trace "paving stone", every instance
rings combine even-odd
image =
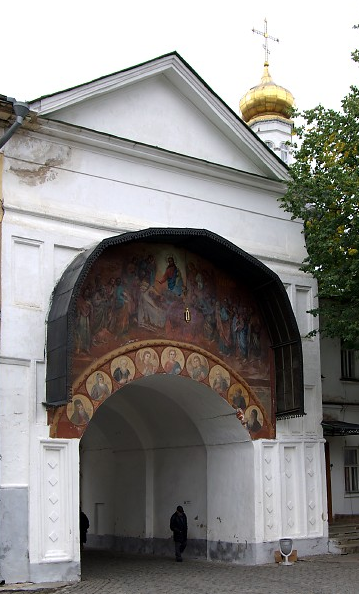
[[[274,563],[269,565],[252,567],[185,558],[182,564],[175,563],[174,559],[150,557],[115,555],[102,551],[84,551],[82,559],[82,581],[71,585],[59,584],[55,589],[53,584],[48,584],[47,594],[54,592],[60,594],[235,594],[359,594],[359,555],[326,555],[301,559],[291,566],[285,566]],[[19,592],[30,588],[17,585],[15,590],[6,585],[0,588],[0,592]],[[31,591],[45,592],[44,584],[31,587]]]

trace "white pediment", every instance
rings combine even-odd
[[[287,179],[286,168],[251,131],[196,74],[178,55],[174,53],[54,95],[44,97],[31,103],[31,108],[41,116],[105,134],[130,140],[246,172],[276,179]]]

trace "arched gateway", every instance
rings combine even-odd
[[[250,563],[257,559],[255,530],[256,508],[255,503],[256,441],[275,438],[276,417],[303,415],[303,388],[301,342],[295,319],[285,290],[279,278],[263,264],[224,239],[203,229],[149,229],[109,238],[77,257],[64,273],[54,292],[48,322],[47,359],[47,403],[51,437],[81,439],[81,501],[90,517],[90,543],[95,546],[110,546],[121,550],[167,552],[172,549],[167,518],[179,502],[188,508],[192,552],[213,558],[230,559]]]

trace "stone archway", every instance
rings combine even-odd
[[[254,450],[248,432],[237,419],[231,406],[208,386],[185,377],[159,374],[133,380],[106,399],[96,411],[81,439],[81,502],[90,518],[89,547],[108,548],[123,552],[174,555],[168,521],[177,503],[186,507],[189,523],[189,544],[187,554],[215,559],[236,559],[241,557],[245,542],[253,539],[254,521],[254,482],[252,472],[254,461]],[[247,517],[233,517],[233,509],[237,509],[239,501],[246,502]]]
[[[276,416],[295,416],[303,413],[303,389],[301,340],[287,294],[279,278],[260,262],[224,239],[205,230],[187,229],[151,229],[108,239],[77,257],[64,274],[54,292],[48,323],[47,380],[47,403],[51,437],[88,441],[99,422],[105,441],[111,437],[101,420],[110,410],[126,420],[121,422],[143,453],[141,476],[157,481],[156,464],[161,467],[161,452],[169,439],[173,454],[165,463],[167,481],[178,454],[195,445],[186,458],[190,463],[200,450],[206,454],[197,468],[199,477],[207,469],[196,497],[206,497],[206,514],[203,506],[193,518],[205,527],[205,546],[208,557],[234,560],[247,555],[246,542],[255,543],[254,485],[256,480],[256,443],[260,448],[259,438],[275,438]],[[171,420],[174,410],[182,411],[183,441],[175,430],[166,432],[166,409]],[[146,542],[165,539],[164,527],[152,531],[147,522],[140,535]],[[146,404],[149,424],[138,405],[130,424],[128,412],[137,397]],[[233,520],[233,508],[239,509],[238,497],[246,503],[246,514]],[[136,525],[131,524],[131,534],[121,534],[114,526],[112,537],[135,538]],[[146,481],[145,518],[156,497],[151,499]],[[153,414],[164,414],[160,432],[156,418]],[[151,438],[146,446],[138,435],[147,433]],[[174,402],[171,396],[173,386],[181,385]],[[193,539],[204,540],[200,529]],[[152,472],[150,456],[156,461]],[[143,390],[147,390],[151,397],[145,398]],[[92,506],[103,502],[92,500]],[[154,526],[159,515],[154,513]],[[188,476],[188,484],[196,483]]]

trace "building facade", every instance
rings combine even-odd
[[[280,537],[291,537],[300,555],[327,551],[327,512],[318,338],[306,338],[316,321],[305,312],[315,304],[316,282],[298,269],[305,255],[301,226],[278,206],[289,176],[285,165],[247,125],[231,111],[178,54],[174,53],[30,103],[30,114],[0,152],[2,216],[1,227],[1,468],[1,573],[7,582],[76,580],[80,578],[79,505],[90,518],[88,546],[134,552],[173,555],[169,518],[178,503],[184,506],[189,520],[189,554],[251,565],[272,561]],[[2,98],[0,114],[4,134],[14,118],[11,101]]]

